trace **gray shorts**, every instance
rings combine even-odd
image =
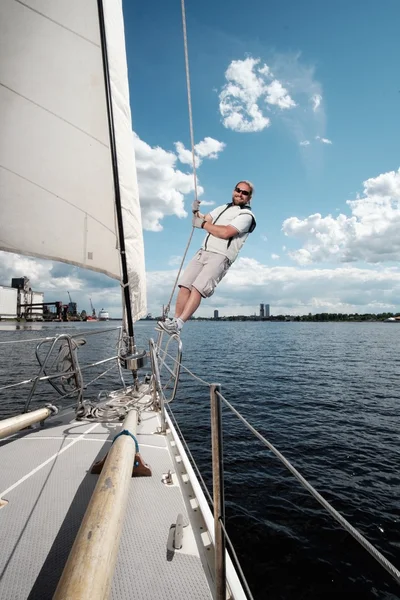
[[[204,298],[209,297],[213,294],[216,286],[225,275],[231,264],[228,258],[223,255],[203,250],[199,250],[189,263],[180,278],[178,283],[179,287],[184,287],[190,290],[195,287]]]

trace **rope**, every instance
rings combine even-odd
[[[170,297],[164,311],[164,317],[167,317],[170,310],[171,303],[175,292],[176,288],[182,269],[189,247],[190,246],[194,231],[194,227],[192,227],[192,230],[190,234],[189,239],[186,246],[181,263],[176,277]]]
[[[117,438],[123,435],[125,435],[129,436],[134,440],[135,444],[135,452],[138,453],[139,453],[139,446],[138,442],[136,438],[132,433],[125,429],[126,430],[123,430],[115,436],[112,442],[112,445],[117,439]]]
[[[202,384],[208,387],[211,387],[211,383],[208,382],[196,375],[186,367],[182,364],[181,365],[181,369],[185,370],[191,376]],[[177,364],[179,364],[179,362],[171,355],[165,351],[163,351],[164,357],[167,356],[173,361]]]
[[[25,343],[37,341],[48,341],[56,339],[53,337],[46,337],[44,338],[32,338],[30,339],[16,340],[0,341],[0,344],[12,344]]]
[[[95,378],[93,379],[83,386],[83,390],[87,389],[91,384],[95,382],[106,374],[112,370],[117,368],[119,364],[115,364],[105,371],[103,372]]]
[[[186,74],[187,94],[188,102],[189,122],[193,169],[194,182],[195,198],[196,202],[198,198],[197,182],[195,156],[194,137],[193,118],[192,113],[191,92],[190,75],[189,64],[188,49],[187,34],[186,21],[185,4],[185,0],[181,0],[182,15],[183,35],[184,44],[185,66]]]
[[[194,189],[195,201],[198,201],[198,195],[195,152],[193,120],[191,96],[191,91],[190,74],[188,48],[187,33],[186,21],[185,0],[181,0],[182,21],[184,49],[185,63],[186,81],[188,106],[189,124],[192,161],[194,183]],[[180,266],[173,287],[170,297],[164,311],[164,318],[168,316],[171,304],[182,269],[194,232],[194,228],[193,226],[186,246]]]

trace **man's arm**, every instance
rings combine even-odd
[[[209,233],[214,236],[221,239],[228,239],[235,236],[239,233],[238,229],[231,225],[216,225],[211,223],[211,219],[209,214],[204,217],[205,223],[202,228]],[[210,217],[210,219],[206,218]]]

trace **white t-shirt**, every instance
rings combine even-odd
[[[238,205],[226,204],[218,207],[209,213],[212,218],[212,223],[218,225],[230,225],[237,229],[238,234],[227,240],[216,237],[208,233],[201,248],[205,250],[225,255],[231,263],[235,260],[241,248],[245,242],[249,234],[255,227],[255,219],[250,207],[246,205],[242,207]]]

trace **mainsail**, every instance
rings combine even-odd
[[[133,144],[122,9],[122,0],[87,0],[1,0],[0,8],[0,250],[60,261],[97,271],[121,281],[121,268],[118,231],[123,229],[126,261],[133,321],[146,314],[146,292],[143,238]],[[109,78],[109,107],[104,72],[104,34]],[[120,200],[121,223],[117,223],[115,204],[116,194]],[[100,31],[99,6],[104,11],[103,40]],[[110,137],[110,121],[113,125]]]

